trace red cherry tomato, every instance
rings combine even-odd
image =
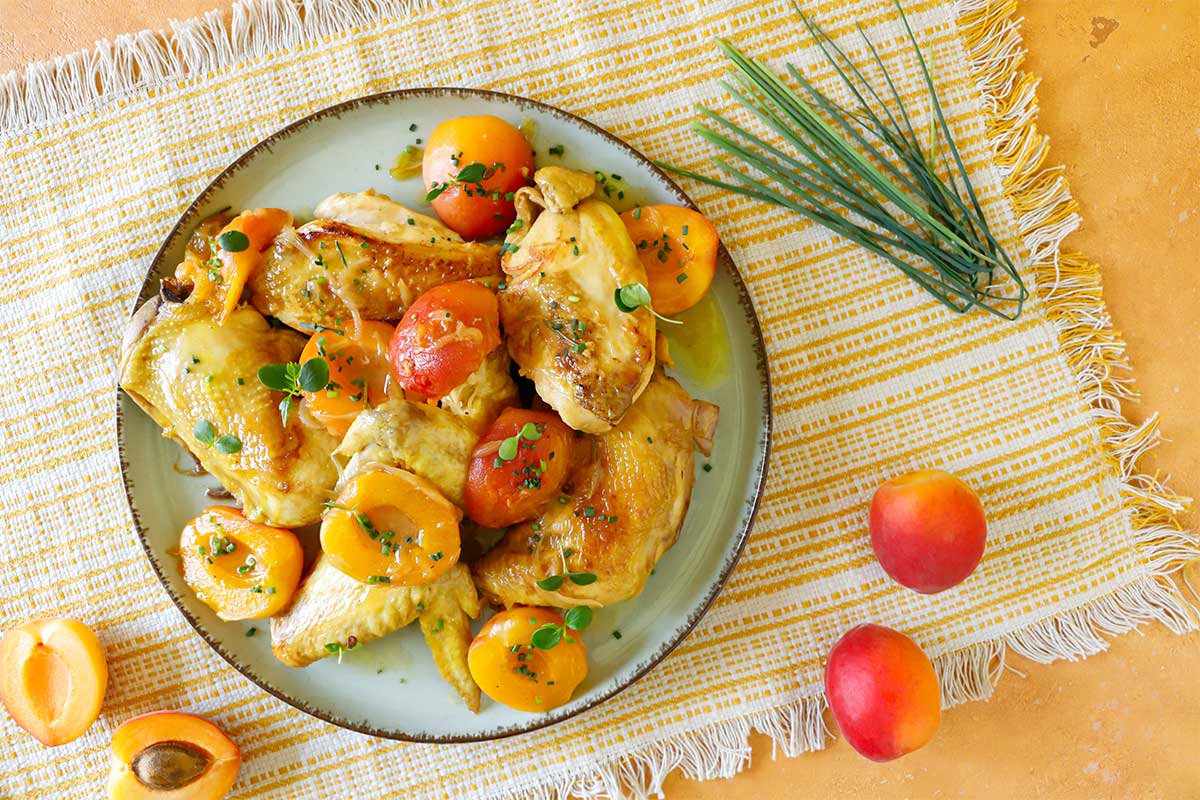
[[[531,146],[516,127],[497,117],[485,115],[454,118],[440,123],[431,134],[425,148],[422,171],[426,191],[440,189],[440,193],[432,202],[435,212],[446,225],[467,239],[484,238],[502,233],[516,218],[511,193],[531,182],[534,168]],[[471,177],[470,182],[458,179],[464,171]],[[480,178],[472,173],[482,173],[485,177]]]
[[[496,528],[505,527],[535,517],[558,493],[566,479],[574,435],[555,413],[511,408],[504,411],[484,434],[472,454],[465,495],[466,511],[471,518],[482,525]]]
[[[498,303],[493,291],[475,282],[460,281],[440,285],[420,296],[408,309],[397,326],[388,347],[388,357],[393,375],[403,388],[429,399],[440,398],[465,381],[500,343]]]

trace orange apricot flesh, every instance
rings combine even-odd
[[[304,557],[301,543],[291,531],[248,521],[238,510],[225,506],[214,506],[205,510],[184,528],[180,542],[180,557],[184,580],[201,600],[225,620],[261,619],[274,615],[288,604],[298,585],[303,568]]]
[[[392,468],[381,468],[362,473],[347,484],[324,518],[320,533],[322,549],[337,569],[363,583],[413,586],[429,583],[446,573],[458,560],[461,552],[460,523],[463,513],[442,495],[432,483],[408,471]]]
[[[658,313],[668,315],[679,313],[697,304],[708,290],[714,277],[719,248],[719,239],[716,229],[701,213],[685,207],[669,205],[648,205],[629,210],[620,215],[637,249],[640,260],[646,271],[653,309]]]
[[[547,608],[518,606],[495,614],[473,640],[468,651],[468,666],[472,676],[483,692],[496,701],[517,710],[529,712],[543,712],[567,703],[588,672],[585,647],[574,632],[566,631],[561,640],[548,650],[532,646],[533,633],[545,625],[563,626],[564,619],[558,612]]]
[[[284,227],[292,224],[293,218],[289,212],[276,208],[260,208],[244,211],[228,223],[217,236],[218,256],[222,263],[221,276],[226,289],[221,311],[220,322],[224,322],[237,306],[248,279],[261,262],[263,252],[268,248]],[[244,247],[234,250],[225,250],[226,234],[231,232],[242,234]]]
[[[46,746],[56,746],[72,741],[85,732],[98,717],[107,686],[108,668],[100,642],[92,630],[78,621],[70,619],[49,619],[30,622],[8,631],[0,641],[0,700],[18,724]]]
[[[319,357],[326,359],[329,366],[329,381],[326,388],[305,395],[305,402],[313,417],[335,436],[344,436],[360,411],[380,404],[390,396],[404,396],[399,386],[392,386],[390,363],[387,358],[388,346],[394,331],[393,325],[375,321],[362,321],[348,326],[343,335],[331,330],[319,331],[312,336],[300,356],[300,364]]]
[[[226,796],[236,780],[241,761],[239,748],[217,726],[202,717],[182,712],[160,711],[132,718],[121,725],[113,735],[111,767],[107,787],[108,800],[218,800]]]

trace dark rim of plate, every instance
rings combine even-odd
[[[299,710],[333,725],[376,737],[413,742],[442,744],[490,741],[530,732],[564,721],[601,704],[644,677],[685,639],[712,605],[741,556],[761,502],[769,460],[773,422],[770,376],[761,329],[746,285],[722,243],[717,264],[732,278],[744,316],[753,333],[754,358],[762,392],[762,430],[756,446],[759,457],[751,466],[751,478],[755,479],[753,497],[746,499],[733,548],[727,552],[716,581],[666,642],[630,675],[583,702],[574,702],[521,723],[474,735],[431,735],[376,728],[369,724],[343,719],[288,695],[257,674],[221,646],[174,591],[154,551],[137,512],[124,451],[124,434],[119,387],[117,391],[116,433],[125,495],[143,548],[157,578],[179,611],[210,647],[241,674],[268,693]],[[534,100],[502,92],[454,87],[431,87],[388,91],[360,97],[324,108],[279,129],[245,151],[211,181],[189,205],[164,240],[152,260],[133,312],[158,291],[157,282],[164,267],[163,260],[180,235],[187,233],[198,223],[199,210],[212,193],[220,189],[228,178],[274,144],[312,124],[363,106],[386,104],[412,98],[448,97],[473,98],[500,102],[549,114],[606,140],[632,157],[682,204],[696,208],[681,188],[662,170],[622,139],[598,126],[567,111]]]

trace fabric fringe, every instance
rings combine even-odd
[[[429,0],[236,0],[229,16],[218,10],[187,20],[170,20],[170,31],[143,31],[96,43],[95,48],[28,65],[22,72],[14,70],[0,76],[0,134],[9,136],[29,132],[75,114],[97,110],[99,106],[169,83],[210,73],[326,37],[345,33],[356,27],[374,25],[383,20],[407,17]]]
[[[1137,397],[1122,341],[1104,305],[1098,267],[1081,254],[1060,252],[1063,239],[1081,223],[1061,166],[1048,166],[1048,139],[1036,130],[1038,79],[1020,70],[1026,52],[1021,41],[1015,0],[957,0],[956,11],[976,81],[990,115],[986,130],[1021,234],[1028,249],[1042,310],[1057,331],[1063,355],[1077,380],[1081,397],[1099,428],[1103,450],[1112,461],[1150,575],[1083,607],[1062,613],[996,641],[984,642],[935,658],[945,707],[989,698],[1004,669],[1007,648],[1035,661],[1078,660],[1106,649],[1106,637],[1127,632],[1152,619],[1179,633],[1200,628],[1200,614],[1167,576],[1200,554],[1195,535],[1184,531],[1177,518],[1190,501],[1171,492],[1157,476],[1141,472],[1139,462],[1160,440],[1157,415],[1137,424],[1125,418],[1120,403]],[[0,135],[22,133],[156,86],[227,68],[240,61],[267,57],[275,51],[412,13],[427,0],[237,0],[228,19],[216,11],[188,21],[172,21],[170,32],[142,31],[0,77]],[[661,797],[666,776],[677,769],[693,779],[730,778],[750,764],[750,732],[764,733],[786,757],[823,748],[830,733],[823,720],[825,699],[818,696],[799,698],[782,707],[705,727],[582,771],[530,798],[542,800]]]

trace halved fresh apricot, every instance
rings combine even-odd
[[[72,741],[86,731],[99,715],[107,684],[108,670],[102,647],[94,632],[82,623],[72,619],[48,619],[33,621],[9,630],[0,641],[0,700],[18,724],[45,745],[55,746]]]
[[[344,436],[359,412],[387,400],[392,382],[390,363],[386,353],[395,328],[385,322],[363,321],[347,327],[343,334],[332,330],[319,331],[312,336],[302,352],[299,363],[305,363],[316,358],[324,358],[329,366],[329,379],[326,388],[313,393],[305,393],[305,402],[313,417],[335,436]],[[398,384],[394,390],[397,396],[403,396]]]
[[[431,582],[447,572],[459,559],[461,546],[459,525],[463,513],[442,495],[432,483],[408,471],[394,468],[381,468],[363,472],[347,484],[324,518],[321,529],[321,547],[337,569],[363,583],[414,586]]]
[[[218,256],[222,264],[221,275],[225,290],[219,322],[223,323],[238,305],[247,280],[261,262],[263,252],[268,248],[284,227],[292,224],[293,218],[290,212],[276,208],[259,208],[244,211],[225,225],[216,239]]]
[[[543,712],[567,703],[588,672],[585,648],[576,633],[564,628],[564,617],[552,609],[518,606],[494,615],[473,640],[468,651],[468,666],[472,676],[482,691],[494,700],[515,709],[530,712]],[[533,645],[535,632],[546,626],[556,626],[560,632],[548,648]]]
[[[217,726],[202,717],[183,712],[159,711],[132,718],[121,725],[113,734],[111,767],[107,787],[108,800],[219,800],[225,796],[236,781],[241,761],[239,748]]]
[[[304,558],[301,543],[291,531],[248,521],[237,509],[225,506],[211,506],[182,529],[180,552],[184,580],[201,600],[225,620],[261,619],[272,616],[288,604],[300,581]]]
[[[632,209],[620,215],[638,251],[640,260],[646,271],[653,310],[661,314],[676,314],[694,306],[704,296],[713,280],[719,248],[719,239],[715,227],[701,213],[685,207],[669,205],[649,205]]]

